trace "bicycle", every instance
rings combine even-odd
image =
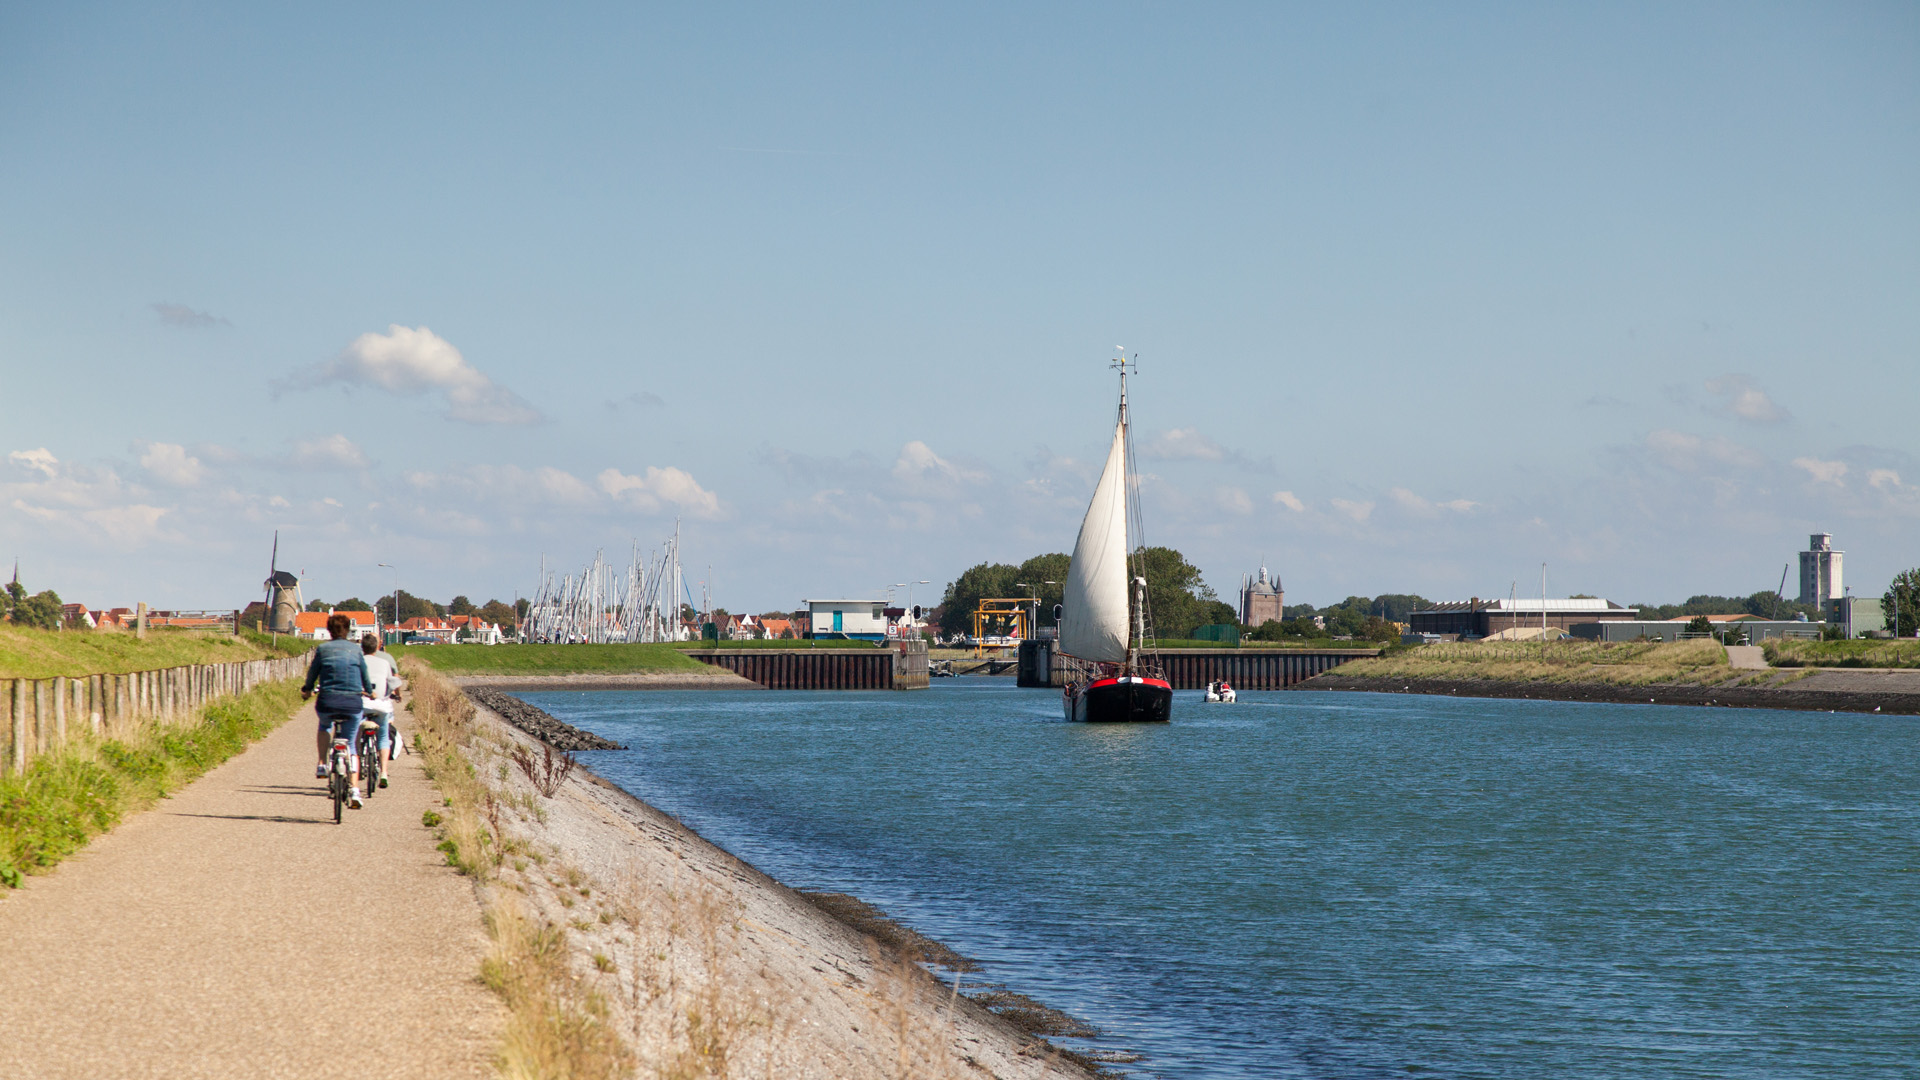
[[[336,733],[332,739],[329,761],[328,780],[329,791],[333,804],[333,817],[336,825],[341,823],[349,792],[351,767],[349,755],[349,742],[342,736]]]
[[[356,746],[356,752],[362,765],[365,790],[362,796],[363,800],[370,800],[378,785],[377,780],[380,758],[378,743],[379,722],[363,716],[359,723]]]

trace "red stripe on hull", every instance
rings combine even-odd
[[[1079,722],[1168,722],[1171,718],[1172,688],[1166,680],[1147,677],[1107,677],[1096,679],[1084,686],[1071,689],[1064,695],[1067,720]]]

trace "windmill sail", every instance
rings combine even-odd
[[[1060,651],[1090,661],[1120,663],[1128,660],[1129,614],[1128,597],[1125,422],[1117,423],[1111,451],[1075,544],[1064,592],[1059,631]]]

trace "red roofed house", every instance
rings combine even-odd
[[[478,615],[454,615],[447,620],[454,628],[457,640],[461,632],[470,632],[471,636],[468,640],[478,644],[493,645],[501,644],[506,637],[498,624],[490,622]]]
[[[298,637],[319,641],[331,640],[326,624],[331,614],[345,615],[353,624],[348,636],[352,640],[358,640],[364,637],[378,635],[379,627],[375,613],[368,611],[331,611],[327,612],[297,612],[294,619],[294,633]]]

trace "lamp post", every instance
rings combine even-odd
[[[392,624],[389,628],[390,631],[396,631],[401,621],[399,592],[397,582],[398,578],[397,567],[392,564],[378,563],[377,566],[387,568],[393,571],[394,588],[393,592],[394,604],[394,616]]]
[[[1026,587],[1030,589],[1031,615],[1028,629],[1030,634],[1033,638],[1038,639],[1038,618],[1039,612],[1037,592],[1037,587],[1029,583],[1021,582],[1015,582],[1016,587]],[[1058,585],[1056,581],[1042,581],[1042,585]]]

